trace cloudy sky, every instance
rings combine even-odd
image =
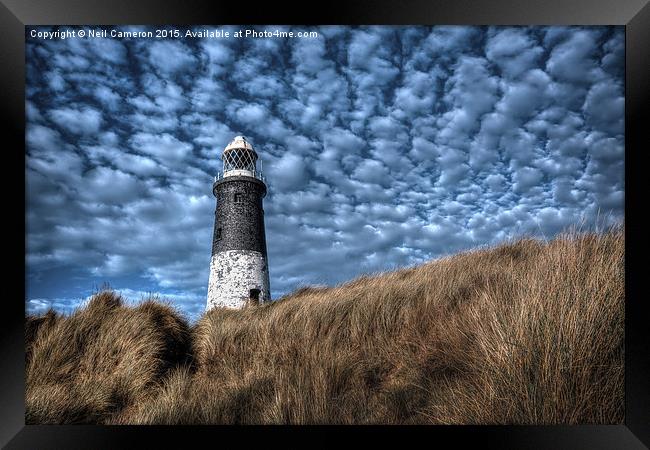
[[[168,298],[193,320],[203,311],[207,289],[215,200],[211,192],[212,178],[221,167],[220,151],[236,134],[248,136],[261,156],[269,189],[265,202],[267,240],[272,292],[274,299],[300,286],[315,284],[333,285],[364,273],[388,270],[522,235],[550,238],[568,226],[621,220],[624,213],[624,27],[298,27],[292,31],[318,31],[315,38],[233,38],[233,32],[247,27],[196,27],[230,31],[231,38],[125,39],[100,38],[38,39],[26,34],[26,183],[26,310],[35,314],[51,307],[67,313],[106,282],[134,302],[151,292]],[[290,30],[273,26],[254,29]],[[129,32],[148,28],[126,27]]]

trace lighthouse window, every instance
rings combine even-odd
[[[243,194],[241,193],[235,193],[234,196],[234,202],[237,203],[242,203],[243,201]]]
[[[221,239],[221,234],[222,230],[221,228],[217,228],[216,233],[216,239],[219,240]]]
[[[249,293],[249,297],[252,302],[256,304],[259,303],[260,289],[250,289]]]

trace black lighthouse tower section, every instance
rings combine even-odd
[[[212,255],[221,252],[232,250],[247,250],[259,252],[266,258],[266,243],[264,222],[263,199],[266,194],[266,187],[264,183],[256,178],[248,176],[229,176],[216,181],[213,186],[213,193],[217,199],[216,220],[213,236]]]

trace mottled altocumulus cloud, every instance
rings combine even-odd
[[[220,168],[219,152],[236,133],[248,136],[259,149],[269,186],[265,209],[272,292],[275,298],[303,284],[334,284],[364,273],[399,267],[525,234],[549,237],[574,224],[586,227],[622,219],[624,200],[624,31],[622,27],[321,27],[313,39],[87,39],[43,40],[27,37],[26,141],[27,209],[27,310],[35,313],[51,306],[68,312],[106,281],[134,301],[151,292],[167,297],[193,318],[202,310],[206,293],[215,202],[211,192],[212,178]]]

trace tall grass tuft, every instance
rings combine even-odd
[[[120,297],[109,291],[103,291],[94,296],[87,306],[66,317],[49,313],[43,318],[27,318],[27,342],[28,354],[26,372],[26,423],[103,423],[120,414],[151,396],[170,370],[179,365],[187,364],[190,360],[190,328],[172,308],[161,303],[146,301],[135,307],[124,306]]]

